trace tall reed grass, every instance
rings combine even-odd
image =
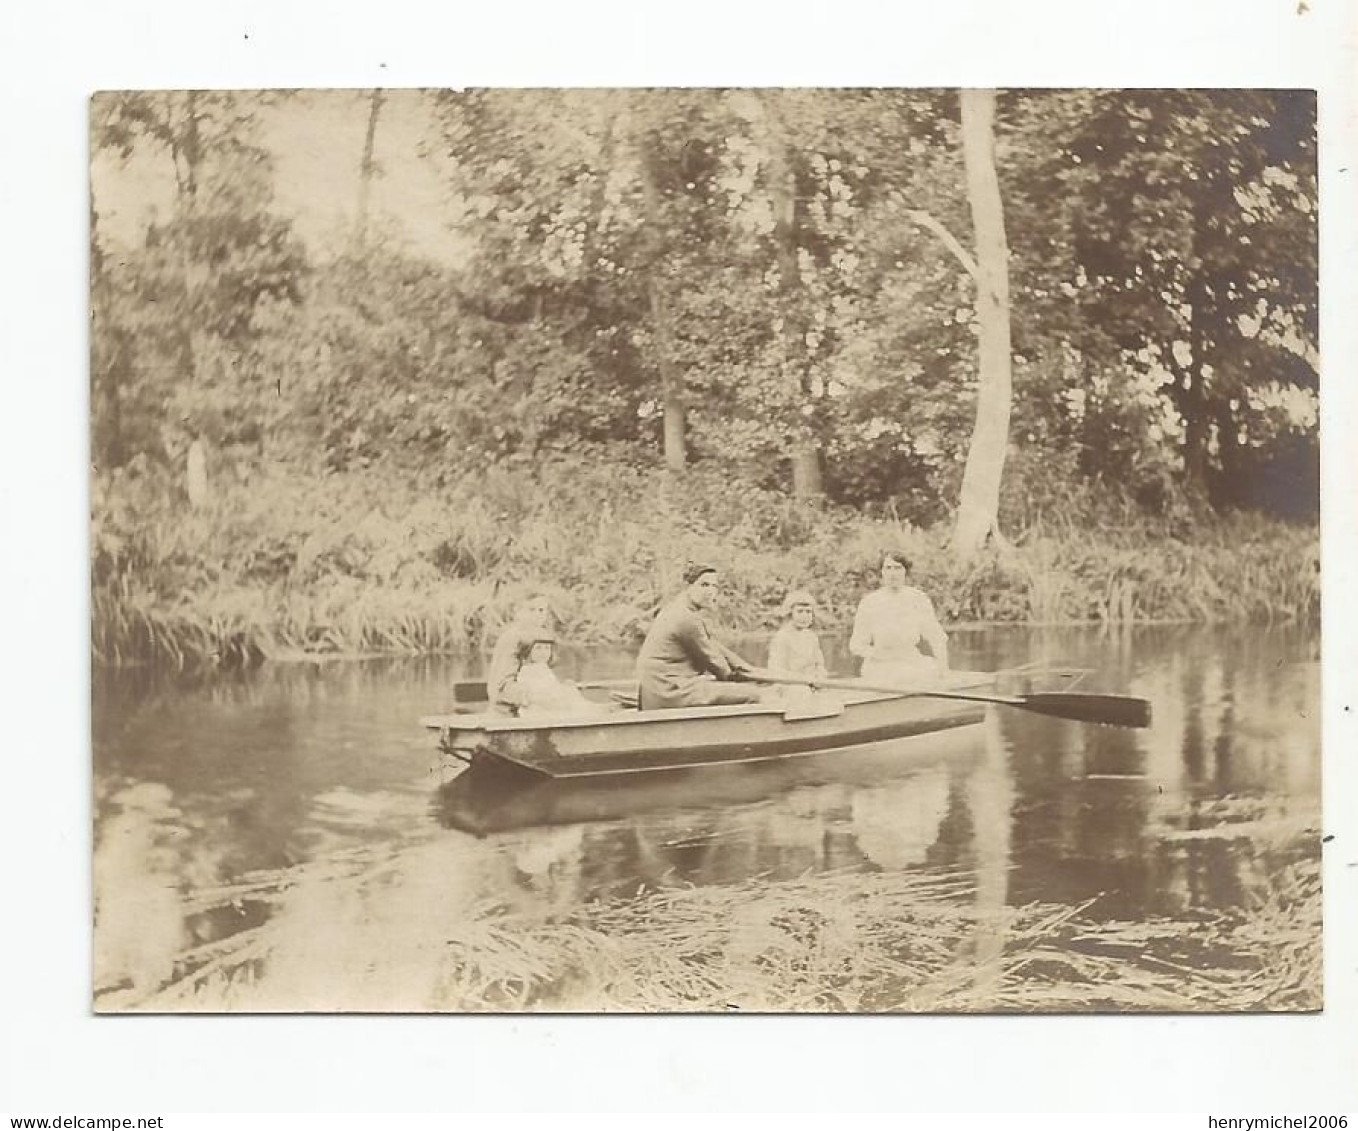
[[[249,483],[221,487],[210,506],[193,511],[166,481],[125,476],[97,481],[94,500],[92,633],[95,658],[105,662],[242,663],[299,653],[458,652],[482,646],[532,590],[547,591],[561,615],[563,632],[577,643],[634,644],[661,601],[677,590],[684,558],[707,558],[726,571],[723,621],[738,632],[771,628],[788,588],[811,587],[823,602],[822,629],[843,629],[874,577],[882,549],[902,545],[916,557],[916,578],[949,621],[1034,623],[1159,621],[1242,622],[1309,621],[1319,615],[1318,532],[1246,515],[1200,525],[1188,533],[1144,520],[1090,530],[1034,527],[970,563],[959,563],[947,552],[945,529],[927,531],[837,508],[810,506],[697,467],[682,476],[632,465],[561,459],[527,470],[487,469],[478,479],[429,487],[392,472],[321,476],[282,466],[265,469]]]

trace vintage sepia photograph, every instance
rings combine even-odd
[[[93,1008],[96,1013],[1113,1014],[1314,1012],[1323,1008],[1317,93],[1277,89],[876,87],[103,90],[90,100],[90,562],[93,791]]]

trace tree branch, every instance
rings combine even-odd
[[[965,269],[978,286],[982,285],[977,264],[957,239],[937,220],[925,211],[917,209],[907,209],[906,215],[917,224],[934,232]]]

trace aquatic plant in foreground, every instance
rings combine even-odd
[[[478,843],[472,868],[448,872],[445,843],[387,851],[331,867],[245,880],[240,892],[275,905],[268,921],[233,944],[228,939],[180,958],[174,978],[153,992],[107,994],[100,1008],[157,1011],[507,1011],[1046,1012],[1105,1011],[1162,1012],[1304,1010],[1319,1008],[1322,989],[1319,864],[1308,862],[1288,866],[1250,906],[1227,915],[1118,924],[1097,919],[1097,900],[1071,907],[1035,903],[1014,907],[992,900],[969,873],[831,873],[773,882],[756,879],[730,885],[666,888],[619,899],[545,909],[539,904],[516,906],[513,894],[486,900],[477,872],[496,867],[494,854]],[[1210,963],[1173,957],[1189,936]],[[221,904],[236,898],[228,888],[212,895]]]

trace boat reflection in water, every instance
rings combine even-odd
[[[529,1008],[486,987],[492,974],[541,970],[531,1008],[693,1009],[684,939],[702,934],[703,955],[751,990],[741,1008],[900,1010],[1314,1008],[1319,1001],[1319,666],[1305,662],[1309,639],[1279,633],[1164,631],[1123,638],[1019,633],[1004,648],[969,656],[975,666],[996,669],[1040,653],[1089,664],[1104,684],[1155,702],[1154,726],[1136,730],[1090,726],[1006,708],[988,710],[978,727],[766,762],[573,780],[495,773],[493,759],[441,784],[427,774],[433,744],[410,724],[461,671],[437,664],[262,672],[247,682],[101,700],[96,701],[96,1009],[395,1010]],[[873,981],[882,996],[831,1001],[813,996],[831,958],[855,969],[892,940],[911,947],[925,982]],[[1066,961],[1143,955],[1140,997],[1108,979],[1052,997],[1049,974],[1025,949],[1038,936]],[[1273,1003],[1232,989],[1275,953],[1296,968],[1296,992]],[[584,978],[600,955],[637,992],[611,996]],[[815,962],[762,980],[773,955],[799,962],[813,952]]]
[[[741,765],[570,782],[474,766],[438,789],[434,813],[444,826],[477,836],[481,847],[505,863],[505,897],[556,910],[635,903],[638,915],[654,914],[663,935],[667,898],[726,906],[731,891],[750,893],[727,910],[729,921],[707,924],[725,938],[723,953],[736,970],[758,970],[768,948],[791,947],[807,931],[846,962],[854,963],[861,931],[871,932],[877,898],[863,891],[908,892],[918,883],[937,893],[947,890],[946,904],[884,895],[916,914],[947,919],[952,959],[972,982],[996,976],[1014,915],[1007,911],[1011,872],[1009,751],[993,711],[981,724],[940,733],[929,744],[895,741],[776,763]],[[930,1010],[935,1004],[926,995],[909,1007]],[[449,855],[444,866],[452,871],[461,865]],[[978,1001],[990,990],[977,984]],[[706,923],[706,911],[689,912]]]

